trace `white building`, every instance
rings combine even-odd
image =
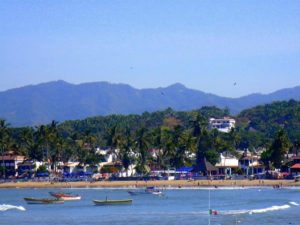
[[[230,156],[225,156],[222,154],[220,154],[220,158],[218,163],[214,166],[217,168],[218,168],[220,174],[224,174],[226,176],[231,176],[233,168],[234,169],[240,168],[239,167],[239,161],[236,157]]]
[[[222,118],[224,119],[220,119],[210,118],[209,121],[209,130],[216,129],[221,132],[226,132],[226,133],[230,132],[231,128],[234,128],[235,126],[235,120],[231,118],[227,117]]]

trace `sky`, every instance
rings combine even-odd
[[[99,81],[107,81],[113,83],[125,83],[137,88],[148,88],[165,87],[178,82],[190,88],[227,97],[238,97],[253,93],[270,93],[276,90],[300,85],[300,1],[252,0],[228,1],[220,0],[142,0],[86,0],[82,1],[68,0],[0,0],[0,91],[22,86],[58,80],[63,80],[75,84]]]

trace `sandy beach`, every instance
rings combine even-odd
[[[174,180],[170,181],[166,180],[156,180],[154,181],[108,181],[86,182],[83,181],[79,182],[30,182],[32,181],[24,182],[14,182],[0,183],[0,188],[93,188],[100,187],[106,188],[129,187],[144,187],[148,186],[171,187],[210,187],[208,186],[217,187],[236,187],[259,186],[272,186],[277,185],[285,187],[286,186],[300,186],[300,182],[296,182],[293,180],[211,180]]]

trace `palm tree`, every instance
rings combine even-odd
[[[207,125],[208,125],[207,121],[198,111],[196,115],[195,114],[195,118],[192,122],[191,120],[192,124],[192,133],[194,137],[199,138],[199,137],[203,131],[207,129]]]
[[[115,125],[109,129],[108,130],[106,134],[107,144],[108,147],[112,149],[115,148],[116,148],[117,144],[117,140],[118,134],[117,125]]]
[[[133,161],[132,154],[131,156],[132,141],[129,129],[127,128],[122,136],[119,137],[118,143],[118,147],[120,150],[119,157],[126,172],[126,176],[128,176],[128,171],[129,167]]]
[[[176,168],[182,167],[183,166],[187,163],[191,163],[189,162],[188,153],[189,153],[193,151],[193,139],[189,131],[187,130],[186,130],[182,132],[178,138],[178,140],[176,146],[176,153],[174,157],[174,161],[173,163]]]
[[[52,170],[56,170],[56,164],[59,156],[59,152],[58,143],[61,137],[60,136],[58,132],[58,122],[57,122],[53,120],[50,124],[46,126],[44,125],[39,126],[37,130],[37,138],[39,145],[44,153],[45,157],[44,157],[47,161],[50,160]]]
[[[48,135],[49,149],[49,158],[51,162],[51,169],[53,169],[55,173],[57,170],[57,163],[61,158],[61,153],[65,146],[65,142],[58,130],[58,122],[53,120],[49,126],[48,127],[48,131],[49,131]]]
[[[42,152],[38,151],[39,150],[38,147],[37,142],[35,142],[34,137],[34,130],[31,128],[26,128],[22,130],[19,137],[20,142],[20,146],[24,155],[29,156],[30,159],[42,160]]]
[[[280,168],[282,165],[284,158],[285,154],[287,154],[291,144],[286,132],[282,129],[280,130],[279,130],[275,137],[269,150],[271,152],[270,155],[270,161],[274,164],[275,168]]]
[[[157,149],[158,149],[158,151],[155,159],[153,159],[154,165],[155,163],[157,167],[161,169],[163,166],[163,159],[162,161],[163,155],[163,151],[162,151],[164,144],[162,143],[164,143],[162,135],[163,134],[162,127],[160,126],[152,130],[153,144],[154,148]]]
[[[40,125],[39,127],[38,125],[36,132],[35,131],[36,140],[37,146],[38,144],[39,151],[41,151],[43,156],[43,161],[48,161],[49,155],[49,129],[48,127],[44,125]]]
[[[136,131],[135,140],[135,149],[138,154],[139,154],[139,158],[137,168],[136,166],[137,171],[143,174],[147,172],[149,172],[147,168],[147,160],[149,145],[149,139],[147,131],[148,130],[144,127],[143,127]]]
[[[5,172],[4,155],[5,148],[7,148],[9,144],[9,138],[10,140],[9,132],[9,128],[8,130],[9,125],[4,119],[0,119],[0,147],[2,155],[2,175],[4,179],[6,176]]]
[[[76,151],[75,151],[77,146],[76,143],[76,137],[72,136],[74,137],[68,137],[62,140],[64,140],[62,151],[61,154],[61,158],[62,162],[67,163],[71,158],[75,158],[76,156]]]

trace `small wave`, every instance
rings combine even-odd
[[[299,206],[299,204],[295,202],[290,202],[288,203],[295,206]]]
[[[226,211],[220,211],[219,214],[222,215],[234,215],[245,214],[249,213],[250,210],[230,210]]]
[[[249,213],[249,214],[256,213],[267,213],[265,212],[275,211],[282,210],[290,208],[290,206],[288,205],[283,205],[281,206],[272,206],[267,208],[259,209],[250,210]]]
[[[0,211],[5,211],[13,209],[16,209],[21,211],[25,211],[26,209],[22,206],[17,206],[11,205],[4,204],[0,205]]]
[[[268,212],[282,210],[290,208],[290,205],[286,205],[288,204],[284,205],[278,206],[273,206],[265,208],[260,209],[246,210],[234,210],[224,211],[220,211],[219,214],[224,215],[231,215],[248,214],[253,214],[266,213]],[[290,204],[292,204],[291,202]]]

